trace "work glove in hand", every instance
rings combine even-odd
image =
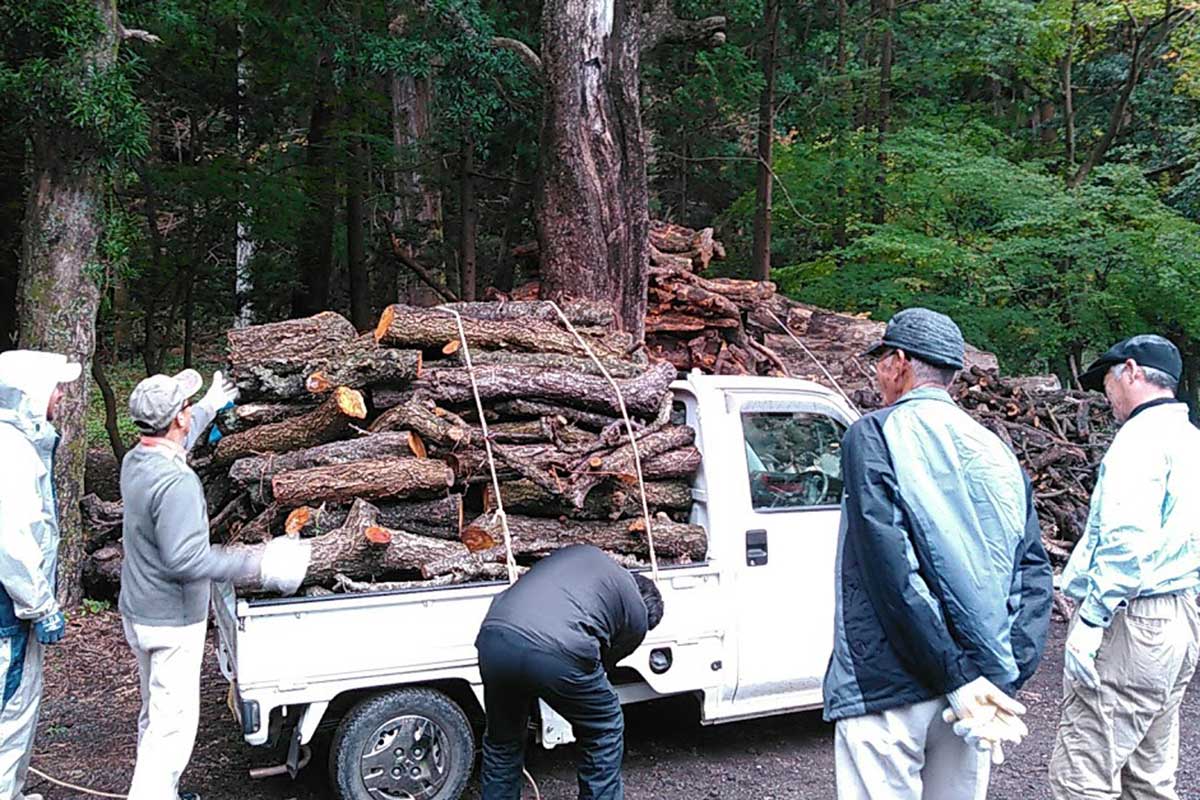
[[[308,570],[311,556],[311,547],[309,541],[289,536],[282,536],[272,540],[265,545],[260,562],[260,574],[262,589],[285,595],[291,595],[299,589]]]
[[[1066,643],[1064,662],[1065,673],[1072,682],[1082,684],[1094,690],[1100,688],[1100,678],[1094,663],[1103,638],[1104,628],[1090,625],[1083,618],[1078,618],[1073,626]]]
[[[954,725],[954,732],[981,751],[991,751],[994,764],[1002,763],[1003,753],[999,746],[1001,742],[1019,743],[1029,732],[1019,717],[1027,711],[1022,704],[1010,697],[985,678],[981,677],[946,695],[951,707],[944,712],[943,720]]]
[[[34,623],[34,629],[37,640],[44,645],[56,644],[64,638],[66,631],[66,619],[61,611],[56,611],[43,617]]]
[[[213,375],[212,382],[209,389],[199,402],[211,410],[214,414],[237,400],[239,393],[234,383],[218,369]]]

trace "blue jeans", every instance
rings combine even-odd
[[[483,743],[482,770],[482,800],[519,800],[522,791],[524,754],[530,710],[538,697],[571,723],[580,751],[577,769],[580,800],[624,800],[621,766],[623,753],[623,716],[619,701],[600,663],[581,660],[536,645],[516,632],[501,628],[484,628],[477,640],[480,669],[484,683],[487,723]]]

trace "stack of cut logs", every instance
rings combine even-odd
[[[373,333],[359,335],[346,319],[334,313],[228,331],[228,362],[241,393],[240,404],[217,419],[222,438],[193,451],[193,463],[206,489],[213,542],[253,544],[284,534],[312,537],[312,564],[306,583],[316,591],[362,591],[502,578],[506,575],[504,537],[495,510],[504,503],[514,556],[523,565],[571,543],[594,543],[628,565],[646,563],[649,549],[632,450],[616,392],[589,354],[590,350],[618,385],[637,437],[657,556],[666,563],[704,559],[707,545],[704,529],[686,523],[691,505],[690,479],[701,463],[691,428],[671,423],[673,366],[647,363],[627,335],[612,331],[613,311],[607,304],[582,302],[564,306],[569,327],[549,303],[535,302],[452,303],[462,322],[446,310],[390,306]],[[83,508],[91,535],[85,585],[92,597],[111,593],[120,568],[120,505],[88,498]],[[499,477],[500,498],[493,486],[463,340],[464,332]]]

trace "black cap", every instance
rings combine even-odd
[[[1083,388],[1103,392],[1105,375],[1111,367],[1132,358],[1141,367],[1154,368],[1171,376],[1178,383],[1182,374],[1182,361],[1179,351],[1173,343],[1159,335],[1145,334],[1132,337],[1117,343],[1090,365],[1087,370],[1080,376],[1079,381]]]
[[[961,370],[963,366],[965,345],[963,336],[957,324],[948,316],[925,308],[909,308],[896,313],[888,323],[882,340],[862,355],[870,357],[877,355],[888,348],[902,350],[909,355],[936,366]]]

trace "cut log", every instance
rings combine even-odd
[[[309,412],[316,408],[317,404],[313,402],[298,402],[294,403],[247,403],[221,412],[218,416],[218,425],[223,434],[227,434],[239,432],[255,426],[287,420]]]
[[[429,579],[400,581],[356,581],[343,574],[335,575],[335,584],[337,591],[348,593],[369,593],[402,591],[418,589],[430,589],[476,581],[494,581],[507,579],[507,571],[505,565],[478,561],[479,571],[451,571]]]
[[[278,422],[263,425],[223,437],[219,442],[213,456],[213,464],[225,464],[246,456],[268,453],[281,453],[322,444],[339,438],[347,433],[353,420],[366,418],[366,408],[362,395],[356,390],[340,387],[320,406],[307,414]]]
[[[119,593],[123,559],[123,544],[117,541],[108,544],[88,555],[83,564],[81,579],[85,596],[91,599],[115,601]]]
[[[647,334],[658,333],[694,333],[703,331],[708,328],[732,329],[737,327],[741,324],[740,319],[730,318],[711,318],[690,313],[674,311],[661,311],[656,308],[651,308],[647,313],[645,330]]]
[[[514,367],[532,370],[549,370],[571,372],[589,375],[603,375],[595,363],[588,357],[579,357],[553,353],[532,353],[505,351],[472,351],[472,364],[476,367]],[[624,361],[604,357],[600,362],[613,378],[634,378],[646,371],[644,366]],[[457,354],[460,365],[465,366],[465,361],[460,350]]]
[[[504,367],[485,367],[474,370],[479,396],[486,402],[520,399],[535,399],[564,404],[609,414],[619,414],[617,397],[607,380],[593,376],[554,371],[531,373],[527,370]],[[675,377],[675,369],[668,364],[656,364],[648,369],[638,378],[617,380],[629,414],[652,418],[659,410],[663,396],[668,392],[670,383]],[[467,403],[473,399],[471,381],[465,370],[429,369],[419,384],[437,400],[450,403]]]
[[[460,543],[428,538],[380,526],[378,522],[378,509],[360,498],[351,507],[341,528],[311,539],[311,558],[305,585],[329,583],[340,573],[356,580],[393,577],[409,572],[420,572],[423,564],[442,560],[466,553],[466,547]]]
[[[272,488],[276,501],[286,506],[326,502],[348,502],[356,498],[369,499],[443,492],[454,483],[454,474],[444,463],[430,459],[404,458],[382,458],[365,460],[299,470],[277,474],[272,480]]]
[[[387,527],[401,529],[414,534],[459,542],[464,520],[463,499],[460,494],[451,494],[445,497],[428,501],[406,502],[382,502],[375,505],[377,522]],[[322,505],[318,507],[304,506],[289,512],[282,533],[307,537],[323,535],[343,526],[349,511],[348,506]]]
[[[123,524],[123,503],[119,501],[104,501],[94,494],[88,494],[80,502],[81,520],[85,536],[85,552],[92,553],[120,538]]]
[[[595,455],[576,468],[570,479],[570,489],[564,494],[576,508],[582,508],[589,492],[606,480],[611,479],[624,484],[636,486],[637,474],[632,445],[627,443],[606,455]],[[637,444],[639,457],[643,464],[661,454],[691,445],[695,438],[694,430],[687,426],[669,426],[639,438]]]
[[[419,377],[422,364],[422,353],[415,350],[400,350],[378,346],[371,338],[366,342],[331,360],[328,365],[316,369],[307,375],[304,386],[311,394],[325,394],[340,386],[359,388],[377,385],[401,385]]]
[[[649,556],[644,520],[586,521],[508,515],[507,519],[515,556],[541,556],[573,544],[585,543],[614,552],[642,556]],[[682,558],[698,561],[705,559],[708,539],[702,526],[677,523],[661,514],[652,522],[656,553],[665,557]],[[493,548],[503,543],[503,533],[498,520],[492,515],[483,515],[464,528],[464,540],[470,539],[474,544],[472,550]],[[480,546],[489,542],[486,548]]]
[[[506,512],[534,516],[568,516],[588,520],[613,520],[640,516],[642,512],[640,492],[636,484],[589,492],[582,509],[577,509],[567,500],[540,487],[530,480],[509,481],[501,485],[501,496]],[[682,481],[659,482],[645,482],[646,497],[651,513],[662,511],[685,511],[691,508],[693,500],[689,483]],[[484,510],[490,512],[497,507],[494,488],[486,484],[484,491]]]
[[[271,502],[270,481],[277,474],[302,469],[371,459],[391,457],[403,457],[415,455],[413,439],[408,431],[376,433],[361,437],[268,456],[256,456],[238,459],[230,466],[229,475],[234,482],[251,490],[260,504]]]
[[[525,301],[515,300],[504,302],[462,302],[445,304],[444,308],[456,310],[466,319],[485,321],[514,321],[530,319],[553,323],[561,326],[561,319],[550,302],[542,301]],[[569,322],[574,326],[612,327],[615,322],[615,312],[610,302],[592,300],[581,300],[564,303],[559,306]]]
[[[570,333],[551,323],[530,319],[489,321],[465,318],[461,321],[471,349],[491,349],[510,348],[534,352],[549,352],[580,355],[584,352]],[[448,343],[460,339],[459,330],[455,319],[449,314],[392,304],[383,313],[375,333],[376,340],[381,344],[394,347],[428,349],[441,349]],[[621,352],[605,352],[597,354],[618,358]],[[592,347],[608,350],[597,343]]]
[[[619,421],[618,417],[586,411],[568,406],[533,400],[515,399],[496,403],[492,406],[496,412],[506,417],[527,418],[554,417],[561,418],[582,428],[595,431],[603,430]]]
[[[654,456],[643,461],[643,475],[648,480],[663,480],[691,478],[700,468],[702,460],[699,450],[694,447],[687,447]]]
[[[424,392],[420,391],[409,395],[407,399],[388,409],[370,425],[371,432],[381,432],[407,429],[417,433],[425,444],[435,444],[457,447],[471,443],[473,428],[460,417],[437,406],[436,402]]]
[[[229,330],[227,334],[231,375],[245,399],[268,397],[283,399],[304,397],[306,393],[305,378],[313,369],[355,341],[357,334],[350,321],[333,312],[323,312],[311,317]]]

